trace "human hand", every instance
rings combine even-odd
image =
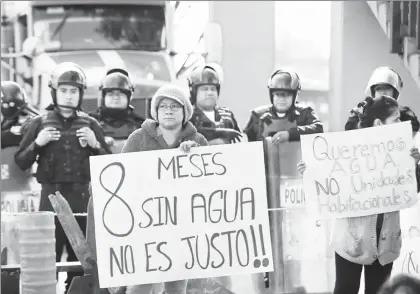
[[[280,144],[280,143],[289,141],[289,132],[287,131],[278,131],[272,138],[272,143],[276,145]]]
[[[50,127],[46,127],[40,131],[35,141],[36,144],[41,147],[46,145],[50,142],[59,140],[61,136],[60,132],[55,129],[57,128]]]
[[[192,147],[197,147],[200,145],[196,142],[191,140],[187,141],[185,141],[180,144],[179,149],[183,152],[185,153],[189,153],[190,152]]]
[[[420,154],[418,148],[414,147],[410,149],[410,156],[412,156],[415,160],[416,165],[418,165],[418,164],[420,160]]]
[[[297,165],[297,169],[300,173],[302,176],[305,170],[306,170],[306,166],[305,162],[301,160]]]
[[[97,144],[97,140],[93,130],[87,127],[84,127],[76,131],[76,136],[78,137],[81,144],[84,148],[86,146],[86,142],[91,148],[94,148],[96,145]]]

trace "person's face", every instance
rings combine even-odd
[[[163,98],[160,102],[158,106],[158,120],[159,124],[163,127],[167,129],[173,129],[177,128],[182,125],[184,116],[183,110],[183,106],[175,100],[167,98]]]
[[[285,90],[280,90],[273,92],[273,104],[276,109],[279,113],[284,113],[292,106],[293,102],[293,96],[294,96],[292,92]]]
[[[198,107],[201,109],[208,111],[212,110],[216,105],[218,97],[218,94],[217,89],[215,85],[202,85],[197,88],[197,97],[196,102]]]
[[[123,109],[127,108],[128,104],[128,99],[127,95],[123,92],[119,90],[112,90],[105,93],[104,102],[106,108],[117,109]]]
[[[69,107],[76,108],[78,105],[80,97],[80,91],[78,87],[71,85],[63,84],[58,86],[56,93],[57,103],[58,106],[61,110],[60,106],[64,106]]]
[[[374,89],[374,97],[372,98],[377,98],[384,95],[389,96],[395,98],[394,95],[394,91],[393,87],[387,84],[379,84],[381,85],[377,85]]]

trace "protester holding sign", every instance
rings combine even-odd
[[[306,107],[299,105],[297,101],[301,86],[299,76],[295,72],[280,70],[276,70],[270,77],[268,83],[269,93],[271,104],[259,107],[251,111],[251,116],[244,130],[249,142],[256,141],[261,141],[268,137],[272,137],[272,142],[275,144],[292,141],[300,141],[300,135],[304,134],[323,133],[323,125],[311,107]]]
[[[336,279],[334,294],[340,294],[344,293],[355,294],[359,292],[361,272],[363,267],[365,272],[365,294],[376,294],[381,285],[389,278],[394,261],[399,257],[402,243],[399,211],[356,217],[336,218],[332,239],[332,246],[336,253],[335,257]],[[367,98],[360,112],[359,123],[359,128],[367,128],[376,126],[387,125],[400,122],[400,113],[397,100],[387,96],[383,96],[376,98]],[[411,148],[410,155],[415,159],[416,167],[420,159],[418,148]],[[298,165],[298,170],[303,174],[306,168],[305,163],[301,161]]]
[[[190,121],[193,111],[193,109],[187,93],[182,89],[174,85],[164,85],[156,92],[151,101],[151,114],[153,119],[148,119],[143,123],[141,128],[133,132],[128,138],[122,150],[122,153],[179,148],[185,152],[189,152],[191,147],[202,146],[207,146],[208,143],[204,136],[197,132],[197,130]],[[180,281],[164,282],[164,294],[185,294],[188,280]],[[127,293],[134,294],[134,293],[145,294],[149,293],[153,285],[147,284],[127,287]]]
[[[143,151],[167,149],[180,147],[183,150],[189,150],[190,147],[199,146],[207,146],[208,143],[204,136],[198,133],[196,128],[189,122],[193,110],[187,94],[180,88],[174,85],[164,85],[157,91],[151,101],[151,114],[153,119],[148,119],[143,123],[141,128],[133,132],[129,137],[122,150],[122,153]]]
[[[415,147],[420,147],[420,137],[418,134],[420,127],[420,123],[417,117],[413,111],[409,107],[405,106],[399,106],[400,116],[400,121],[410,121],[412,127],[413,137],[415,141]],[[351,111],[352,115],[356,115],[356,118],[352,117],[348,121],[345,126],[345,130],[350,130],[357,129],[360,122],[359,118],[362,114],[364,107],[372,98],[369,96],[365,98],[365,100],[359,103],[357,107],[357,111],[353,110]],[[420,189],[420,174],[417,172],[416,174],[418,189]],[[374,92],[378,95],[379,92]],[[374,96],[377,97],[382,97],[384,96]]]

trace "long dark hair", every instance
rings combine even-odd
[[[387,96],[383,95],[374,99],[371,97],[367,97],[364,101],[359,104],[362,109],[359,115],[359,122],[358,127],[363,128],[372,127],[375,120],[378,119],[383,122],[393,114],[396,109],[398,109],[398,102],[394,98]]]
[[[413,132],[418,132],[420,128],[420,123],[417,117],[414,113],[409,107],[405,106],[404,107],[400,107],[400,117],[401,121],[411,121],[412,128]]]

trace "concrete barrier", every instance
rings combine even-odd
[[[55,245],[55,234],[54,213],[50,212],[36,212],[32,213],[24,213],[20,229],[20,252],[21,274],[21,294],[27,294],[39,293],[48,294],[56,294],[56,268]]]

